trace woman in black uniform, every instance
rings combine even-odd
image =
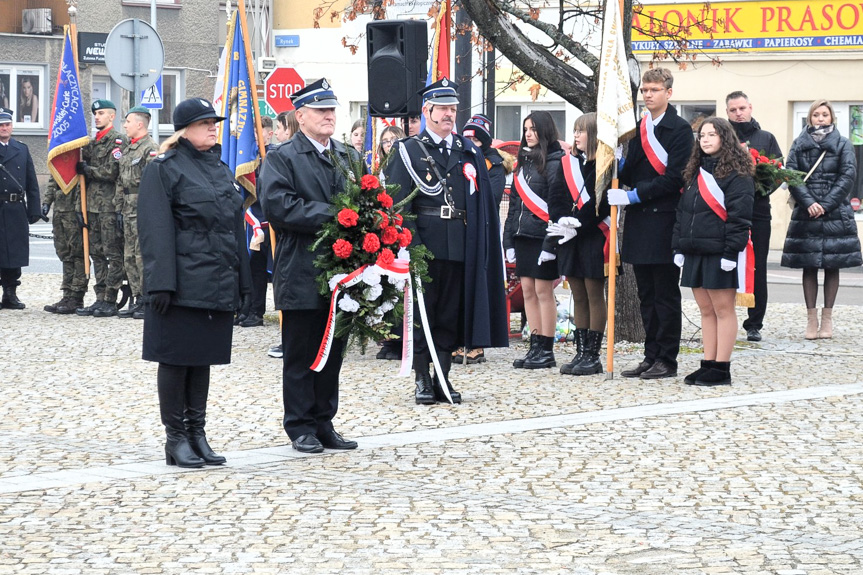
[[[550,218],[558,224],[548,237],[561,245],[557,252],[559,272],[567,278],[573,295],[576,355],[570,362],[561,366],[560,372],[564,374],[585,375],[601,373],[603,369],[599,356],[607,317],[607,306],[604,290],[607,267],[609,221],[610,207],[604,194],[597,215],[595,187],[595,156],[597,148],[597,125],[595,112],[579,116],[574,125],[574,141],[571,154],[563,158],[555,186],[551,191],[549,206]]]
[[[731,384],[730,359],[738,328],[735,300],[738,283],[738,255],[748,244],[754,198],[754,164],[750,155],[741,145],[731,125],[724,119],[712,117],[704,120],[699,130],[698,142],[684,171],[685,188],[678,205],[672,242],[675,263],[682,268],[681,285],[691,288],[701,314],[704,357],[700,368],[683,379],[686,384],[709,386]]]
[[[518,161],[518,170],[514,179],[509,208],[504,228],[503,247],[508,261],[516,264],[516,274],[520,277],[527,320],[531,330],[531,346],[527,356],[514,362],[514,367],[532,369],[554,367],[556,364],[553,351],[554,335],[556,331],[557,311],[553,290],[554,282],[559,276],[554,254],[542,249],[549,217],[547,204],[549,193],[560,171],[560,163],[564,153],[558,141],[558,133],[552,117],[547,111],[535,111],[525,118]]]
[[[215,454],[208,444],[204,430],[211,365],[230,363],[234,311],[247,303],[251,289],[248,255],[243,226],[243,197],[230,169],[220,160],[221,148],[216,142],[216,124],[224,120],[205,99],[190,99],[179,103],[173,114],[175,133],[161,145],[161,154],[148,165],[143,174],[139,194],[139,239],[144,267],[143,282],[146,303],[143,339],[143,360],[159,362],[157,379],[161,418],[166,430],[165,463],[185,467],[225,464],[225,458]]]

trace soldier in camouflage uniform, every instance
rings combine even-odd
[[[80,204],[80,190],[77,185],[69,192],[64,194],[52,177],[48,183],[41,208],[42,215],[46,217],[53,204],[52,225],[55,251],[62,264],[62,274],[61,290],[64,296],[57,302],[43,307],[45,311],[58,314],[73,314],[77,308],[83,307],[83,301],[88,285],[89,277],[84,273],[83,226],[83,217]]]
[[[90,307],[76,309],[76,313],[83,316],[108,317],[117,315],[117,295],[124,278],[122,247],[123,241],[119,215],[115,206],[114,199],[119,171],[119,160],[126,141],[113,126],[116,110],[115,104],[107,100],[97,100],[91,106],[98,134],[83,148],[83,161],[78,163],[77,171],[86,177],[86,201],[90,254],[93,260],[96,283],[94,287],[97,299]]]
[[[119,311],[118,315],[122,318],[132,317],[136,319],[144,319],[141,278],[143,267],[138,239],[137,218],[138,188],[144,168],[158,153],[157,146],[147,132],[151,116],[149,110],[141,106],[137,106],[129,110],[125,118],[124,127],[129,143],[119,161],[119,177],[117,181],[115,200],[115,208],[120,214],[123,223],[124,241],[124,267],[132,294],[128,308]]]

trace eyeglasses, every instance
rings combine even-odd
[[[579,129],[575,129],[577,130],[574,130],[574,136],[579,136],[585,133],[585,131]]]
[[[640,91],[642,95],[660,93],[658,92],[666,91],[666,89],[650,88],[641,88]]]
[[[398,140],[394,139],[382,139],[381,142],[382,145],[392,145]]]
[[[704,140],[703,139],[718,137],[718,134],[714,132],[712,133],[703,133],[698,136],[698,139]]]

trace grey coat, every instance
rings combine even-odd
[[[784,246],[781,262],[782,266],[796,268],[840,269],[863,265],[863,259],[854,216],[849,200],[856,178],[856,162],[850,141],[840,135],[837,128],[818,144],[805,128],[793,143],[786,162],[787,168],[808,172],[814,166],[822,152],[826,151],[824,158],[803,186],[792,187],[790,191],[797,204],[793,210]],[[817,218],[810,218],[807,209],[814,203],[819,203],[825,209],[825,214]]]

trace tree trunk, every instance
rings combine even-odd
[[[623,264],[623,274],[617,278],[616,287],[615,318],[615,341],[645,342],[645,333],[641,317],[640,306],[633,270],[631,264]],[[622,242],[624,230],[625,216],[618,230],[619,241]]]

